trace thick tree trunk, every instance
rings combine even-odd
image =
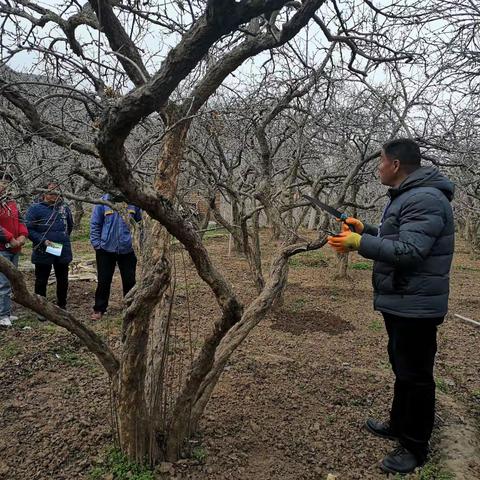
[[[85,214],[85,211],[83,202],[78,201],[74,201],[73,204],[73,216],[74,230],[78,229],[81,225],[82,220]]]
[[[250,236],[249,234],[247,222],[248,218],[241,218],[241,232],[242,230],[244,253],[248,262],[251,274],[257,290],[260,293],[263,289],[265,285],[265,282],[262,270],[259,225],[259,212],[255,212],[252,217],[253,228],[251,230]]]
[[[349,258],[349,253],[344,253],[346,254],[337,254],[337,272],[335,276],[336,279],[345,279],[349,278],[348,272]]]
[[[117,401],[117,412],[118,434],[122,450],[132,459],[138,462],[153,461],[158,458],[159,450],[152,435],[150,403],[147,386],[149,385],[148,370],[148,348],[150,333],[150,320],[152,313],[168,287],[170,279],[170,263],[162,256],[159,261],[144,274],[132,293],[127,296],[128,306],[124,313],[123,338],[123,350],[119,375]]]
[[[121,381],[119,387],[117,398],[117,414],[118,436],[122,451],[130,458],[140,463],[144,463],[147,459],[148,449],[148,423],[145,399],[144,394],[144,384],[145,368],[142,356],[138,354],[138,349],[132,349],[132,352],[122,359],[122,367],[120,373]],[[144,344],[146,344],[146,336],[142,335]]]
[[[269,221],[269,225],[271,229],[271,237],[270,237],[272,241],[278,241],[281,239],[282,235],[282,231],[281,229],[275,221],[272,221],[272,217],[268,218],[268,214],[267,217]]]
[[[307,228],[310,230],[311,230],[315,229],[317,217],[317,212],[315,208],[311,208],[310,210],[310,214]]]
[[[480,223],[477,218],[472,215],[469,215],[466,220],[465,233],[465,238],[469,246],[470,253],[472,258],[475,259],[478,257],[478,251],[480,244],[479,231],[480,227]]]
[[[212,211],[214,215],[215,221],[221,225],[229,232],[233,239],[235,252],[237,252],[237,247],[242,250],[238,253],[245,254],[245,245],[243,241],[243,234],[241,228],[241,224],[242,220],[240,212],[240,209],[237,204],[234,214],[232,210],[232,221],[230,224],[223,216],[215,204],[211,205]],[[233,220],[237,217],[238,216],[237,220]],[[236,225],[235,221],[239,222]]]
[[[164,458],[164,444],[165,430],[170,412],[165,410],[165,374],[168,362],[168,352],[170,333],[170,317],[171,297],[169,291],[171,279],[171,264],[170,257],[171,235],[156,221],[146,217],[141,246],[137,251],[139,255],[140,282],[129,297],[132,304],[126,312],[124,319],[124,351],[118,391],[118,418],[120,445],[123,451],[132,459],[154,463]],[[180,165],[183,155],[188,127],[188,122],[180,122],[181,112],[173,110],[167,113],[167,126],[177,124],[165,134],[153,187],[166,198],[172,201],[176,192]]]
[[[211,205],[209,205],[201,222],[199,226],[200,236],[203,240],[203,238],[208,228],[211,217],[212,210],[210,206]]]
[[[241,229],[240,227],[241,221],[242,216],[240,207],[236,199],[230,194],[231,209],[232,219],[232,225],[238,234],[236,235],[232,235],[233,242],[234,248],[235,253],[243,255],[244,253],[244,248],[243,244],[241,240],[242,237],[240,233]]]

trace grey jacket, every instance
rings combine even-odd
[[[450,204],[454,193],[454,185],[436,169],[432,167],[422,167],[410,174],[398,188],[388,190],[390,201],[385,209],[380,227],[366,225],[362,237],[359,252],[364,257],[375,260],[373,275],[374,305],[375,310],[405,317],[427,318],[444,317],[448,309],[449,283],[449,275],[454,249],[454,224],[452,208]]]

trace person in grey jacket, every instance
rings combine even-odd
[[[366,423],[367,430],[380,437],[399,440],[400,445],[382,460],[380,467],[388,473],[408,473],[425,462],[434,421],[435,402],[434,361],[437,348],[436,338],[437,328],[443,321],[448,309],[449,275],[454,249],[454,221],[451,203],[454,193],[454,185],[434,167],[420,167],[421,154],[418,145],[410,139],[397,139],[383,145],[379,170],[381,183],[390,187],[388,193],[389,199],[378,228],[349,217],[345,223],[354,227],[354,233],[345,225],[342,233],[327,240],[338,253],[357,250],[363,257],[375,260],[373,272],[374,308],[383,314],[388,335],[388,355],[395,377],[394,393],[389,421],[384,422],[368,419]]]

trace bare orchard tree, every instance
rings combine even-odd
[[[243,253],[248,261],[257,290],[261,292],[265,285],[260,248],[260,221],[271,227],[275,237],[285,238],[296,232],[301,223],[294,221],[293,211],[297,202],[296,194],[298,190],[297,173],[307,151],[312,131],[307,134],[306,126],[310,117],[307,100],[303,105],[300,101],[315,85],[319,91],[326,90],[325,83],[318,80],[324,73],[324,67],[331,57],[331,51],[326,54],[323,64],[304,78],[294,81],[282,92],[281,82],[268,85],[264,81],[250,93],[241,98],[236,97],[225,100],[222,110],[218,110],[209,121],[199,125],[201,129],[190,143],[189,163],[194,170],[194,178],[200,179],[216,221],[230,232],[238,252]],[[215,200],[218,193],[223,197],[232,212],[222,212]]]
[[[75,228],[79,227],[84,211],[84,205],[80,200],[91,191],[92,183],[85,178],[72,176],[76,167],[80,166],[91,171],[98,164],[92,165],[92,160],[84,155],[57,145],[39,136],[33,135],[21,122],[15,122],[14,115],[1,117],[2,131],[2,144],[0,152],[0,168],[14,177],[13,193],[24,210],[35,196],[38,189],[44,187],[45,181],[54,181],[64,190],[70,192],[79,199],[73,201]],[[88,118],[75,102],[68,98],[64,98],[64,86],[49,82],[49,78],[38,75],[17,73],[4,64],[0,69],[4,80],[8,80],[10,85],[25,87],[46,119],[51,123],[61,125],[65,130],[76,131],[83,131]],[[3,108],[8,108],[10,104],[2,97],[0,103]],[[53,97],[54,101],[49,101]]]
[[[449,96],[443,99],[438,99],[435,105],[425,105],[422,110],[423,124],[423,130],[414,132],[425,150],[424,157],[430,162],[442,169],[446,169],[456,185],[456,192],[454,205],[459,234],[465,239],[472,256],[478,255],[480,244],[480,149],[479,120],[480,105],[471,85],[455,85],[452,89]]]
[[[16,301],[72,332],[95,354],[107,373],[112,387],[120,448],[131,458],[141,461],[177,460],[191,432],[195,430],[207,403],[229,357],[257,323],[264,317],[285,286],[288,258],[299,252],[319,248],[324,242],[323,234],[312,242],[304,242],[284,228],[284,243],[272,260],[269,275],[257,297],[247,305],[242,305],[233,289],[213,263],[193,224],[181,215],[174,205],[189,129],[197,117],[208,112],[208,101],[232,72],[253,56],[280,49],[306,69],[312,58],[288,44],[312,19],[318,45],[335,42],[338,63],[347,52],[350,69],[365,75],[379,63],[412,59],[411,54],[398,54],[396,49],[411,50],[407,35],[393,38],[395,16],[378,21],[375,9],[363,2],[353,2],[350,12],[341,12],[323,0],[306,0],[302,3],[279,0],[252,1],[214,0],[189,2],[188,8],[166,2],[127,3],[92,0],[81,7],[77,2],[55,2],[50,8],[29,0],[2,2],[2,60],[9,61],[19,53],[29,52],[32,65],[57,86],[54,92],[42,95],[2,75],[0,89],[3,100],[0,115],[30,136],[38,136],[70,153],[86,156],[93,165],[75,164],[70,169],[104,191],[116,189],[147,213],[146,238],[140,257],[141,275],[137,285],[126,298],[121,349],[117,353],[73,315],[30,293],[21,274],[11,264],[0,258],[0,269],[11,281]],[[199,347],[175,395],[166,396],[168,374],[172,295],[171,235],[177,239],[189,255],[200,278],[208,285],[219,306],[218,315]],[[267,169],[263,178],[258,198],[270,215],[279,216],[276,207],[270,205]],[[54,121],[44,114],[44,105],[59,109],[60,118]],[[266,117],[259,119],[257,139],[261,144]],[[151,38],[160,39],[160,49],[152,48]],[[77,105],[73,111],[63,100]],[[268,65],[266,71],[276,73]]]

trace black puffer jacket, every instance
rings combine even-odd
[[[379,228],[367,225],[362,236],[359,252],[364,257],[375,260],[373,275],[374,297],[374,306],[376,310],[404,317],[431,318],[444,316],[448,311],[449,275],[454,249],[454,224],[452,208],[450,204],[454,193],[454,185],[436,169],[431,167],[422,167],[410,174],[398,188],[389,190],[390,201],[386,208]]]

